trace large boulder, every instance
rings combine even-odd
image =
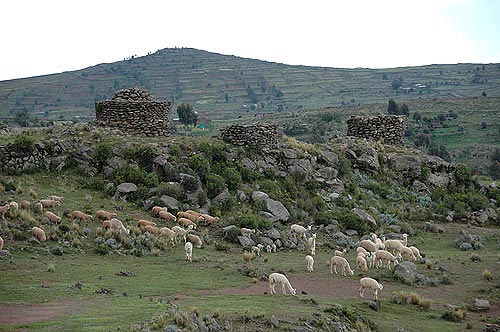
[[[272,214],[273,216],[272,220],[275,221],[286,221],[290,218],[290,214],[288,210],[286,208],[281,202],[268,198],[268,199],[263,202],[265,202],[265,206],[268,212]]]
[[[160,198],[160,200],[163,206],[165,206],[170,210],[179,210],[179,204],[178,200],[170,196],[166,195],[162,195]]]
[[[359,208],[353,208],[351,211],[357,215],[362,219],[365,221],[370,223],[376,226],[377,224],[376,220],[369,214],[364,210]]]
[[[248,237],[244,236],[238,236],[237,238],[241,246],[246,247],[251,247],[255,245],[256,244],[255,241]]]

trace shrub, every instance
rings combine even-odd
[[[97,254],[102,255],[106,255],[109,251],[109,249],[107,245],[103,244],[100,244],[96,246],[95,251]]]
[[[269,220],[254,214],[245,214],[235,218],[235,225],[241,228],[243,227],[253,229],[270,229],[272,226],[272,222]]]
[[[33,137],[23,134],[22,134],[15,137],[14,142],[11,147],[12,150],[19,153],[28,154],[32,152],[34,150],[35,146],[35,141]]]
[[[225,251],[229,250],[229,246],[223,243],[221,243],[217,242],[216,244],[215,242],[215,249],[218,251]]]
[[[107,160],[111,158],[113,155],[112,147],[108,143],[102,142],[97,145],[95,152],[94,150],[93,160],[94,162],[97,166],[99,170],[102,170],[103,166],[106,164]]]
[[[63,248],[57,245],[56,245],[50,248],[51,255],[52,254],[56,256],[62,256],[64,251]]]
[[[332,211],[335,219],[339,221],[339,225],[342,230],[352,229],[357,231],[360,234],[367,234],[376,230],[376,226],[371,223],[364,220],[352,211],[345,209],[339,209],[341,210]]]
[[[224,239],[227,241],[235,243],[239,243],[238,240],[238,236],[242,235],[241,234],[241,229],[238,227],[232,227],[234,228],[230,228],[226,233],[225,231]]]
[[[206,178],[206,186],[207,194],[210,199],[212,199],[224,190],[225,186],[225,182],[223,178],[222,177],[218,175],[213,173],[209,173]]]
[[[493,279],[493,276],[491,271],[487,269],[485,269],[482,273],[483,280],[484,279],[489,281]]]
[[[442,318],[448,321],[455,322],[460,322],[464,319],[465,319],[466,314],[466,310],[462,308],[460,308],[453,311],[446,311],[446,312],[442,314],[441,318]]]
[[[256,255],[253,253],[252,253],[245,251],[242,255],[243,259],[245,262],[246,263],[247,263],[252,260],[256,259]]]
[[[153,160],[156,156],[155,150],[151,146],[145,145],[139,145],[141,146],[131,147],[126,149],[124,154],[126,158],[133,160],[139,165],[141,169],[144,169],[147,173],[152,171]]]
[[[189,160],[188,159],[188,164],[191,169],[196,172],[202,181],[204,180],[206,175],[209,173],[210,169],[210,164],[209,159],[200,154],[196,154],[196,155],[191,156]]]

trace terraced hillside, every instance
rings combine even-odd
[[[298,66],[293,66],[207,52],[194,49],[162,49],[150,55],[113,63],[99,65],[71,72],[0,82],[0,120],[7,120],[22,112],[29,117],[71,119],[75,116],[93,116],[95,101],[110,98],[118,89],[138,86],[148,90],[160,100],[168,99],[176,104],[183,102],[191,103],[199,114],[211,119],[230,119],[246,113],[257,112],[271,113],[285,110],[289,111],[384,102],[391,98],[406,100],[487,96],[500,96],[500,64],[470,64],[440,65],[387,69],[344,69]]]

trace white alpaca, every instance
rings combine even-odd
[[[346,249],[341,250],[343,251],[335,250],[334,255],[337,256],[344,257],[346,253]]]
[[[367,277],[364,278],[360,279],[360,286],[359,291],[360,297],[364,298],[364,291],[367,287],[368,288],[372,289],[373,293],[374,300],[378,300],[378,291],[383,289],[383,284],[379,283],[374,279]]]
[[[358,270],[363,271],[367,271],[368,269],[367,262],[365,258],[361,255],[365,255],[362,253],[360,253],[356,258],[356,262]]]
[[[184,247],[186,255],[186,259],[190,262],[192,261],[192,258],[193,246],[191,242],[186,242]]]
[[[311,255],[315,256],[316,242],[316,235],[314,232],[311,237],[307,239],[307,241],[310,247],[311,251]]]
[[[330,265],[331,275],[335,271],[336,275],[337,273],[338,275],[336,267],[337,265],[341,267],[342,271],[341,275],[346,276],[346,271],[347,273],[348,271],[351,276],[355,273],[354,272],[350,267],[349,263],[348,262],[345,258],[338,256],[333,256],[331,260]]]
[[[285,275],[278,273],[271,273],[269,276],[269,286],[270,294],[276,294],[275,285],[277,284],[281,284],[282,286],[282,293],[286,295],[286,291],[288,288],[288,290],[292,295],[296,295],[296,289],[292,288],[292,287],[289,281]]]
[[[307,271],[309,272],[313,272],[314,262],[314,258],[312,256],[308,255],[305,258],[306,263],[307,267]]]
[[[306,235],[307,232],[311,230],[311,225],[310,225],[306,228],[302,226],[297,224],[293,224],[292,226],[291,224],[291,230],[295,237],[297,235],[301,236],[305,239],[303,240],[307,240]]]

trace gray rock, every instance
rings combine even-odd
[[[358,215],[359,217],[365,221],[372,223],[373,225],[377,225],[376,220],[364,210],[357,208],[353,208],[351,211]]]
[[[258,242],[264,245],[264,246],[271,245],[275,242],[270,238],[265,236],[262,236],[258,238]]]
[[[138,186],[133,183],[121,183],[121,184],[117,186],[117,194],[126,194],[134,192],[136,192],[138,188],[136,187]]]
[[[238,199],[240,202],[244,202],[247,201],[247,197],[245,193],[242,191],[238,191],[237,194]]]
[[[324,231],[329,234],[331,234],[339,231],[339,226],[335,224],[330,224],[324,227]]]
[[[393,276],[405,284],[410,285],[417,285],[415,284],[421,285],[426,284],[426,277],[422,274],[418,273],[416,266],[413,262],[408,261],[404,261],[395,266],[393,273]]]
[[[241,246],[246,247],[251,247],[255,245],[256,243],[252,239],[245,236],[238,236],[238,240]]]
[[[259,216],[263,217],[264,218],[272,220],[274,219],[274,215],[269,212],[265,211],[259,211]]]
[[[286,159],[297,159],[298,157],[298,153],[299,151],[295,149],[287,148],[283,148],[281,151]]]
[[[0,250],[0,259],[6,259],[12,257],[12,255],[9,250]]]
[[[161,201],[163,206],[165,206],[170,210],[179,210],[179,204],[178,200],[170,196],[166,195],[162,195],[160,198],[160,202]]]
[[[330,150],[325,150],[320,152],[318,157],[318,161],[323,163],[327,165],[327,166],[334,167],[337,165],[339,160],[338,155]]]
[[[230,199],[231,195],[227,188],[225,189],[213,199],[213,201],[219,203],[223,203]]]
[[[257,201],[265,200],[269,198],[268,194],[260,191],[256,191],[252,192],[252,200]]]
[[[274,216],[273,221],[286,221],[290,218],[290,214],[289,212],[281,202],[275,200],[268,198],[270,199],[265,200],[265,206],[268,211],[269,212]]]
[[[240,160],[244,167],[245,166],[251,169],[251,170],[255,170],[257,167],[257,166],[253,161],[246,157],[244,157]]]
[[[482,311],[480,312],[487,311],[491,308],[490,302],[488,300],[476,299],[475,300],[473,304],[470,309],[473,311],[477,312]]]
[[[281,238],[281,234],[277,229],[273,228],[269,230],[266,233],[267,236],[274,240],[276,240]]]
[[[472,244],[465,242],[466,243],[461,243],[458,248],[460,249],[458,250],[464,251],[473,250],[473,248]]]

